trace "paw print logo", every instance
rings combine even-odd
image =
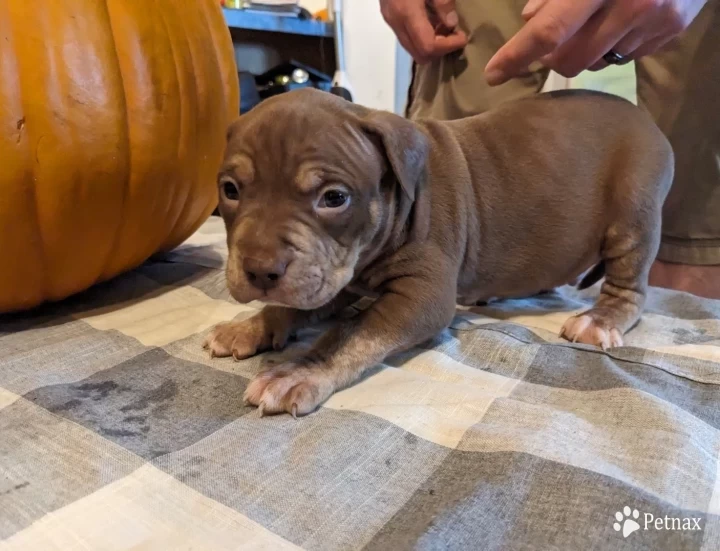
[[[626,538],[636,531],[640,529],[640,524],[635,520],[639,518],[639,512],[636,508],[631,511],[630,507],[625,506],[622,512],[619,511],[615,513],[615,519],[618,521],[613,524],[614,530],[619,532],[622,530],[623,537]]]

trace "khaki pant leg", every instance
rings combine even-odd
[[[481,113],[504,101],[536,94],[542,90],[549,71],[543,68],[537,68],[499,87],[489,87],[485,81],[483,68],[500,47],[520,29],[523,23],[521,12],[527,0],[482,1],[478,0],[462,0],[456,3],[461,27],[468,34],[469,42],[462,54],[454,53],[426,65],[413,67],[413,80],[409,94],[407,116],[411,118],[432,118],[444,120],[456,119]]]
[[[672,144],[676,158],[676,170],[674,182],[665,206],[663,216],[663,238],[658,258],[667,262],[700,265],[720,264],[720,0],[710,0],[686,32],[658,53],[637,61],[638,103],[651,113]]]

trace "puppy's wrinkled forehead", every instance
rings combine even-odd
[[[331,102],[320,101],[314,93],[304,102],[300,96],[297,101],[268,101],[266,106],[262,104],[240,119],[230,131],[225,164],[235,166],[240,179],[251,180],[294,182],[297,186],[311,188],[318,184],[318,180],[353,178],[368,172],[368,164],[377,160],[377,151],[369,137],[362,131],[356,115],[348,110]]]

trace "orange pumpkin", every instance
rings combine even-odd
[[[27,309],[48,300],[59,300],[137,266],[153,254],[179,245],[204,222],[216,205],[215,176],[221,161],[227,126],[239,111],[239,90],[232,43],[217,0],[68,0],[56,1],[0,0],[0,287],[0,312]]]

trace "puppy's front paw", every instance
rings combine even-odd
[[[208,335],[202,347],[209,350],[211,357],[225,357],[232,356],[237,361],[245,359],[265,350],[272,348],[279,350],[285,346],[290,335],[290,327],[288,323],[274,322],[262,312],[246,320],[218,324]]]
[[[615,327],[610,327],[602,321],[594,317],[591,311],[587,313],[569,318],[562,327],[560,336],[572,342],[577,342],[601,347],[603,349],[618,347],[623,346],[623,340],[621,332]]]
[[[244,401],[259,408],[260,415],[288,412],[294,417],[311,413],[334,392],[335,388],[333,379],[330,371],[319,366],[312,366],[302,365],[290,362],[275,366],[258,375],[249,385],[244,395]]]

